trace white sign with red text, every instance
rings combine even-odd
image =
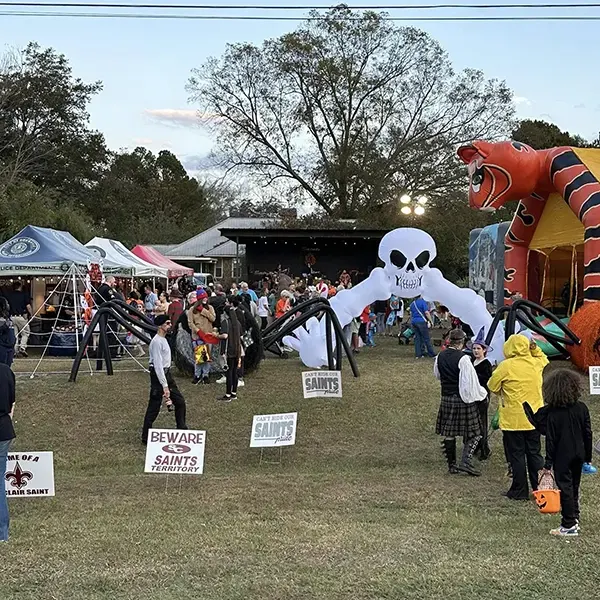
[[[5,476],[6,497],[10,498],[17,497],[27,497],[25,498],[55,496],[53,452],[9,452]]]
[[[145,472],[149,473],[198,475],[203,473],[206,432],[202,431],[167,429],[150,429],[148,437],[145,465]]]

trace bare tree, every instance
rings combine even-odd
[[[514,111],[511,92],[503,82],[485,79],[481,71],[467,70],[457,74],[439,44],[418,29],[394,27],[383,13],[354,13],[344,5],[322,14],[313,11],[309,20],[293,32],[265,42],[260,48],[250,44],[230,44],[222,57],[210,59],[202,68],[195,70],[187,86],[192,100],[200,104],[204,123],[208,123],[217,137],[217,146],[227,169],[245,169],[265,185],[282,178],[290,181],[329,215],[354,216],[406,192],[442,195],[461,181],[462,173],[453,153],[457,144],[479,137],[493,138],[508,135],[513,125]]]

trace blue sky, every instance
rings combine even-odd
[[[209,21],[9,17],[0,15],[1,42],[6,46],[23,46],[30,41],[53,47],[68,57],[76,75],[87,81],[102,80],[104,89],[91,104],[91,124],[104,133],[110,148],[117,149],[144,145],[155,151],[165,148],[171,149],[189,165],[210,151],[212,140],[192,123],[194,106],[188,104],[185,84],[191,70],[210,56],[219,56],[228,42],[250,41],[259,44],[266,38],[277,36],[296,27],[294,22]],[[600,22],[418,22],[409,24],[424,29],[446,49],[456,68],[472,67],[482,69],[487,77],[505,79],[515,93],[520,117],[549,119],[563,129],[592,138],[600,131],[600,80],[598,73],[600,50],[597,44]],[[448,10],[427,13],[438,15],[532,15],[532,11],[511,9],[498,12]],[[403,2],[363,0],[353,3],[363,5],[399,4]],[[598,9],[583,9],[576,14],[600,14]],[[414,0],[403,4],[425,4],[425,0]],[[279,0],[277,4],[304,4]],[[393,16],[410,16],[405,10]],[[189,0],[179,0],[179,4],[194,4]],[[318,0],[306,4],[329,4]],[[220,4],[241,4],[226,0]],[[558,8],[552,14],[562,14]]]

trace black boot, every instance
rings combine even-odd
[[[447,438],[442,441],[442,449],[448,463],[448,472],[451,474],[455,474],[459,472],[456,462],[456,438]]]
[[[463,445],[463,450],[461,463],[458,469],[472,476],[480,476],[481,472],[474,467],[472,463],[473,456],[481,438],[481,436],[474,436],[465,441]]]

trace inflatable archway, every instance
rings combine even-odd
[[[468,166],[470,179],[469,202],[473,208],[486,211],[498,209],[511,201],[520,201],[505,238],[504,298],[508,305],[516,293],[548,307],[556,308],[563,304],[565,318],[577,311],[568,326],[582,339],[582,345],[572,351],[572,359],[581,369],[600,362],[600,327],[589,327],[586,323],[600,322],[600,197],[600,150],[563,147],[537,151],[519,142],[496,142],[477,141],[459,148],[458,155]]]

